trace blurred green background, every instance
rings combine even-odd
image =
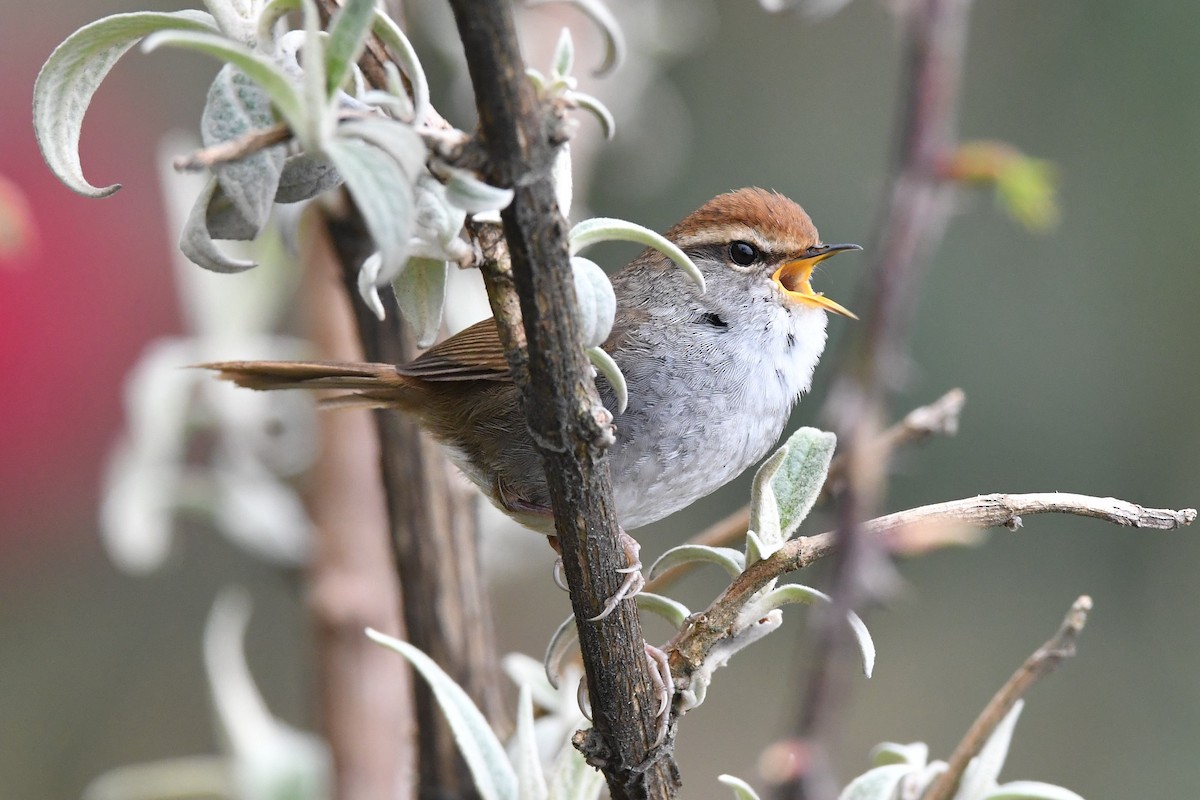
[[[257,603],[248,646],[252,666],[274,712],[297,725],[314,727],[309,637],[299,581],[253,561],[204,529],[184,530],[171,565],[148,578],[128,578],[110,566],[97,540],[96,506],[102,467],[122,424],[121,380],[148,341],[180,330],[168,261],[175,234],[165,230],[154,171],[154,146],[166,128],[194,126],[214,64],[196,56],[130,53],[101,89],[84,127],[83,165],[92,182],[127,185],[111,200],[85,201],[53,182],[33,146],[28,110],[33,77],[50,50],[77,27],[103,14],[151,7],[150,3],[5,3],[0,170],[26,193],[38,228],[36,251],[0,269],[0,535],[0,798],[74,798],[92,776],[117,765],[215,750],[200,659],[200,630],[216,589],[234,581],[251,587]],[[913,329],[909,380],[894,409],[900,413],[959,385],[969,396],[960,435],[902,455],[888,498],[889,510],[995,491],[1074,491],[1173,508],[1200,503],[1200,345],[1194,311],[1200,290],[1200,7],[1191,2],[978,2],[973,13],[960,129],[964,139],[995,137],[1057,164],[1063,222],[1045,236],[1027,233],[999,211],[988,194],[965,191],[926,276]],[[868,616],[880,652],[874,680],[855,679],[833,742],[842,780],[865,768],[867,748],[880,740],[926,740],[944,758],[997,686],[1053,630],[1076,595],[1090,593],[1097,604],[1077,657],[1032,691],[1004,777],[1060,782],[1091,799],[1196,797],[1200,792],[1200,612],[1196,603],[1200,529],[1173,533],[1126,530],[1083,519],[1040,517],[1017,533],[995,532],[981,548],[943,552],[899,564],[906,586],[890,605]],[[618,141],[600,151],[586,207],[663,229],[716,192],[753,184],[779,189],[807,207],[827,240],[871,243],[891,155],[902,49],[894,18],[883,2],[858,0],[827,21],[768,15],[750,0],[669,5],[675,52],[651,70],[585,85],[606,100],[636,93],[640,105],[618,111]],[[728,796],[713,777],[727,771],[754,781],[760,749],[790,729],[807,664],[802,613],[791,613],[783,632],[740,656],[683,726],[678,750],[689,798]],[[568,605],[549,580],[550,552],[533,541],[531,574],[500,565],[493,577],[501,648],[538,654]],[[746,500],[745,479],[639,535],[650,558]],[[447,73],[455,61],[425,45],[437,105],[464,125],[470,118]],[[851,306],[864,259],[845,258],[820,275],[820,288]],[[435,37],[446,21],[441,3],[412,3],[417,36]],[[814,423],[833,366],[828,356],[794,422]],[[700,604],[718,589],[718,577],[701,574],[679,589],[686,603]],[[581,15],[567,14],[582,48],[596,44]],[[626,22],[646,9],[631,2],[615,6]],[[631,47],[653,27],[638,15]],[[849,322],[837,319],[830,354]]]

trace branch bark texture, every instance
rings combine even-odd
[[[488,181],[515,190],[514,202],[501,213],[514,287],[517,295],[528,350],[522,353],[503,264],[495,261],[483,270],[500,331],[523,402],[529,428],[543,459],[586,670],[595,729],[582,748],[592,764],[604,770],[612,798],[674,797],[679,785],[678,770],[664,747],[655,748],[657,702],[650,683],[641,630],[634,603],[622,602],[604,621],[586,622],[602,610],[604,599],[616,593],[623,577],[614,570],[626,566],[604,451],[612,438],[608,414],[601,404],[580,342],[564,222],[556,203],[551,169],[560,135],[560,119],[554,110],[541,107],[526,76],[508,3],[503,0],[450,0],[475,92],[481,134],[489,160]]]

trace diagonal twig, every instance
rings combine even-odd
[[[1025,661],[994,696],[977,718],[953,752],[946,770],[937,777],[923,796],[922,800],[949,800],[957,790],[964,772],[972,759],[979,754],[996,727],[1014,706],[1038,680],[1051,672],[1064,660],[1075,655],[1075,644],[1093,607],[1092,599],[1084,594],[1074,602],[1056,633]]]

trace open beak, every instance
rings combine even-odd
[[[854,244],[838,244],[834,245],[819,245],[811,248],[801,257],[784,263],[771,278],[779,284],[788,298],[854,319],[858,319],[856,315],[836,302],[813,290],[810,281],[812,273],[817,264],[840,252],[856,250],[862,250],[861,246]]]

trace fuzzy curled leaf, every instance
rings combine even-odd
[[[477,213],[502,210],[510,204],[514,195],[513,190],[493,186],[479,179],[469,170],[444,166],[447,177],[445,188],[446,200],[454,206],[472,214]]]
[[[1070,790],[1060,786],[1036,781],[1015,781],[1000,786],[995,790],[985,795],[981,800],[1085,800],[1082,796]]]
[[[764,609],[774,609],[789,603],[811,604],[816,601],[833,602],[827,594],[813,588],[797,584],[786,584],[768,592],[753,604],[754,612],[759,613]],[[872,675],[876,652],[873,640],[864,622],[854,611],[848,611],[847,620],[858,644],[863,661],[864,674],[868,679]]]
[[[197,199],[185,223],[179,242],[179,247],[184,256],[197,265],[214,272],[229,273],[242,272],[257,266],[253,261],[232,258],[220,252],[216,247],[209,229],[209,207],[219,189],[218,180],[214,177],[208,183]]]
[[[279,181],[274,201],[278,203],[294,203],[309,199],[341,184],[341,176],[327,158],[313,153],[303,152],[291,156],[286,159]]]
[[[411,258],[401,273],[392,283],[402,317],[411,328],[418,347],[427,348],[433,344],[440,330],[445,303],[447,275],[450,265],[445,261],[422,258]]]
[[[219,180],[214,190],[208,200],[204,218],[208,236],[212,239],[243,241],[250,241],[257,238],[263,226],[246,219],[239,209],[225,194]]]
[[[236,66],[258,85],[267,95],[274,107],[297,135],[303,135],[306,130],[306,111],[304,103],[288,75],[274,62],[242,45],[214,34],[184,31],[161,31],[148,37],[143,44],[143,49],[148,52],[163,46],[179,47],[205,53]]]
[[[666,620],[677,630],[682,629],[687,619],[691,614],[690,609],[681,603],[665,596],[647,592],[639,592],[634,598],[639,609],[654,613]]]
[[[569,233],[569,249],[572,257],[589,245],[604,241],[628,241],[652,247],[666,255],[683,270],[704,293],[705,281],[699,269],[685,253],[673,243],[657,232],[631,222],[610,218],[592,218],[578,223]]]
[[[600,125],[606,140],[614,139],[616,125],[614,116],[604,103],[597,98],[584,92],[572,91],[569,99],[580,108],[587,111],[595,116]]]
[[[578,309],[581,338],[585,348],[599,347],[609,336],[615,319],[616,299],[612,285],[606,273],[594,261],[574,255],[570,260],[574,281],[574,286]]]
[[[759,796],[748,783],[741,779],[728,774],[723,774],[718,776],[717,780],[724,785],[730,787],[734,794],[735,800],[760,800]]]
[[[562,677],[561,664],[567,650],[573,645],[577,638],[577,632],[573,615],[566,618],[556,629],[549,642],[543,661],[547,678],[553,688],[559,689]]]
[[[79,143],[83,119],[96,90],[118,59],[146,35],[165,30],[216,32],[216,25],[211,15],[197,11],[186,10],[171,13],[143,12],[112,15],[80,28],[54,50],[38,74],[33,94],[33,122],[38,145],[49,168],[71,190],[88,197],[105,197],[120,189],[119,183],[103,187],[92,186],[83,176],[79,153]]]
[[[375,0],[345,0],[340,10],[331,21],[325,55],[326,85],[326,97],[332,97],[345,84],[365,46],[375,15]]]
[[[468,696],[433,660],[412,645],[368,628],[367,635],[374,641],[399,653],[417,670],[430,686],[454,735],[460,752],[471,771],[476,788],[484,800],[518,800],[518,780],[501,744],[485,718]]]
[[[597,77],[603,77],[618,68],[625,58],[626,45],[622,30],[616,18],[603,0],[561,0],[575,6],[585,13],[601,32],[604,38],[605,48],[605,59],[592,73]],[[527,4],[531,6],[539,5],[556,0],[535,0]]]
[[[522,800],[547,800],[549,794],[539,755],[535,726],[531,688],[527,685],[521,685],[519,692],[513,760],[516,768],[518,797]]]
[[[616,414],[624,413],[628,406],[628,386],[625,378],[619,366],[611,356],[606,351],[599,347],[587,348],[587,355],[599,374],[607,380],[613,392],[616,405]]]
[[[898,787],[905,776],[912,772],[913,768],[904,764],[892,764],[871,769],[851,781],[839,795],[838,800],[894,800]]]
[[[268,127],[274,122],[269,97],[257,84],[234,66],[228,64],[220,70],[210,87],[201,119],[202,142],[208,147],[241,137],[253,130]],[[276,195],[286,156],[284,145],[277,145],[254,153],[242,159],[219,165],[215,169],[223,194],[233,203],[241,217],[259,230],[265,225]]]
[[[790,538],[811,510],[823,487],[836,445],[835,434],[804,426],[797,431],[758,469],[752,486],[750,528],[758,533],[760,540],[769,552],[762,553],[763,557],[768,556]]]
[[[380,253],[381,265],[374,284],[388,283],[395,279],[403,269],[408,251],[409,239],[413,223],[413,181],[392,156],[374,144],[360,139],[339,136],[325,143],[325,153],[338,170],[361,213]]]
[[[653,579],[667,570],[680,564],[697,562],[710,563],[720,566],[732,577],[739,575],[744,569],[744,555],[733,548],[686,544],[674,547],[665,552],[652,564],[648,573],[649,578]]]
[[[414,109],[411,123],[415,126],[422,124],[430,106],[430,94],[428,81],[423,68],[414,48],[402,29],[384,12],[377,9],[372,30],[390,50],[407,77],[411,88]]]
[[[891,742],[883,742],[873,748],[870,753],[870,761],[873,766],[882,766],[890,764],[905,764],[919,768],[924,768],[928,760],[928,745],[922,742],[903,744]]]

